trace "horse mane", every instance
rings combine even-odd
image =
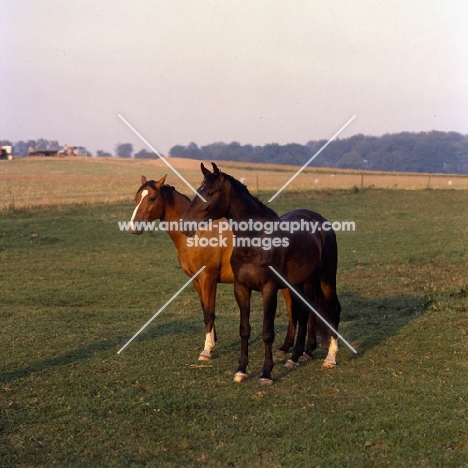
[[[239,196],[242,202],[249,203],[247,202],[254,203],[256,207],[260,210],[260,215],[267,217],[273,217],[278,218],[279,216],[276,212],[267,206],[256,197],[250,193],[247,187],[242,183],[229,174],[222,172],[223,176],[230,182],[233,188]]]
[[[180,192],[176,191],[175,187],[165,184],[159,189],[159,191],[164,200],[169,206],[173,206],[175,203],[175,191],[189,202],[191,202],[190,198]],[[149,180],[143,184],[140,188],[137,193],[143,190],[147,185],[151,188],[156,191],[158,191],[156,184],[154,180]]]
[[[166,202],[171,206],[173,206],[175,202],[175,192],[176,192],[190,203],[191,201],[189,197],[177,191],[174,186],[170,186],[170,185],[165,184],[161,187],[160,191],[161,195]]]

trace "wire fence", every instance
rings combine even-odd
[[[156,180],[169,172],[167,182],[189,197],[193,197],[193,192],[174,174],[160,162],[143,163],[94,161],[92,165],[89,157],[84,161],[55,162],[49,161],[26,163],[16,166],[10,166],[8,161],[1,161],[0,166],[0,211],[5,211],[44,205],[88,204],[122,202],[131,203],[138,188],[142,173]],[[435,189],[468,190],[468,176],[454,175],[358,172],[308,168],[301,173],[284,191],[353,190],[377,189],[410,190]],[[294,167],[264,166],[251,166],[221,161],[220,168],[245,183],[251,192],[258,194],[262,192],[275,192],[286,183],[298,169]],[[180,169],[181,173],[192,186],[198,187],[202,180],[198,162],[194,162],[193,167]]]

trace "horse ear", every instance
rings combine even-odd
[[[213,161],[212,163],[213,169],[215,174],[219,177],[220,175],[220,171],[216,164]]]
[[[201,170],[202,172],[205,177],[210,174],[212,173],[205,167],[203,163],[201,163]]]
[[[141,185],[144,185],[147,181],[146,177],[143,175],[141,177]]]
[[[167,174],[166,173],[166,175],[161,178],[161,179],[156,182],[156,186],[159,191],[164,184],[167,176]]]

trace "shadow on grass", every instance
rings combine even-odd
[[[430,302],[427,298],[407,295],[399,295],[370,299],[351,292],[346,292],[339,295],[342,308],[340,326],[338,332],[357,350],[356,354],[352,353],[351,359],[360,359],[375,347],[383,343],[416,318],[426,311]],[[278,318],[275,323],[276,335],[274,349],[281,345],[286,332],[287,325],[285,316],[279,322]],[[218,353],[240,351],[240,341],[236,340],[224,346],[222,350],[218,349]],[[252,328],[252,335],[249,345],[258,347],[258,343],[262,342],[261,325],[257,331]],[[323,360],[327,354],[327,349],[320,345],[320,338],[318,338],[319,346],[314,353],[314,360]],[[289,353],[283,357],[275,356],[275,362],[278,367],[290,357]],[[276,371],[275,380],[279,380],[288,375],[289,371],[280,374]],[[340,341],[340,350],[348,349],[345,343]],[[301,361],[301,367],[312,361]],[[252,311],[252,314],[261,313],[261,311]]]
[[[108,351],[113,349],[116,353],[120,349],[130,340],[133,335],[139,328],[133,324],[128,329],[129,335],[119,335],[113,339],[101,339],[86,346],[72,350],[58,356],[44,359],[17,370],[0,375],[0,383],[5,384],[23,378],[50,368],[60,367],[91,358],[96,354]],[[203,320],[194,318],[175,319],[158,324],[156,327],[146,329],[128,346],[130,347],[138,341],[152,341],[164,336],[191,335],[199,336],[200,346],[203,342],[204,337],[203,326]],[[128,352],[130,348],[126,348],[123,353]]]
[[[342,306],[340,333],[359,351],[353,355],[354,359],[362,358],[368,351],[384,342],[427,310],[429,303],[427,298],[420,296],[398,295],[369,299],[354,293],[341,293],[340,298]]]
[[[421,297],[414,297],[406,295],[400,295],[371,299],[365,298],[354,293],[340,293],[340,300],[342,307],[341,321],[339,331],[359,352],[351,358],[356,359],[362,358],[368,351],[384,342],[425,311],[428,306],[428,299]],[[113,339],[101,339],[81,348],[75,349],[55,357],[45,359],[25,367],[0,376],[0,382],[5,384],[47,369],[66,365],[93,357],[97,353],[101,353],[113,349],[117,351],[122,348],[138,329],[134,331],[129,328],[129,335],[120,335]],[[194,343],[200,342],[200,350],[204,339],[202,316],[175,318],[144,330],[134,341],[157,341],[160,337],[193,336]],[[252,310],[252,315],[258,314],[253,325],[250,346],[257,346],[262,343],[261,328],[261,311]],[[284,337],[287,326],[287,317],[283,314],[277,318],[275,348],[280,346]],[[240,352],[240,340],[236,338],[217,347],[215,356],[226,353]],[[315,353],[315,359],[323,359],[326,354],[326,349],[320,348]],[[278,365],[282,358],[274,358]],[[341,349],[345,349],[345,344],[341,342]],[[128,352],[128,347],[122,353]]]

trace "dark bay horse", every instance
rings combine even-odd
[[[247,188],[233,177],[220,171],[213,162],[213,173],[201,163],[204,182],[198,191],[207,202],[196,196],[182,218],[186,222],[199,222],[226,218],[234,222],[233,229],[236,241],[231,257],[231,264],[234,275],[234,292],[240,311],[241,355],[234,379],[237,383],[247,379],[248,343],[251,329],[249,321],[251,291],[256,290],[262,294],[264,314],[263,321],[263,338],[265,349],[263,370],[259,383],[271,383],[273,366],[272,346],[274,339],[274,322],[277,304],[277,291],[287,285],[271,270],[270,265],[310,304],[320,311],[321,316],[337,330],[341,308],[336,292],[337,248],[335,233],[331,230],[317,230],[313,233],[303,230],[291,233],[277,229],[281,221],[295,222],[317,220],[322,224],[327,220],[317,213],[307,210],[294,210],[280,217],[250,193]],[[292,303],[292,317],[299,322],[299,331],[289,367],[294,367],[304,351],[307,323],[311,312],[294,291],[290,291]],[[328,354],[324,362],[324,367],[335,367],[338,348],[337,336],[316,317],[315,322],[321,334],[323,343],[329,345]],[[259,223],[272,223],[277,228],[268,234],[251,228]],[[193,231],[185,230],[187,235],[193,235]]]
[[[226,246],[211,247],[187,246],[187,237],[177,229],[171,229],[166,231],[176,247],[179,262],[184,272],[191,277],[205,265],[205,269],[192,281],[200,299],[204,317],[206,337],[204,347],[200,354],[199,360],[206,361],[211,359],[211,354],[217,340],[215,326],[215,307],[217,283],[234,283],[234,278],[230,262],[233,246],[231,230],[224,231],[222,235],[227,238]],[[135,234],[141,234],[145,231],[140,223],[158,220],[169,222],[179,222],[183,214],[190,204],[190,199],[165,183],[166,175],[157,181],[148,180],[142,175],[141,184],[135,196],[136,205],[131,220],[131,231]],[[280,349],[286,351],[292,346],[295,336],[295,324],[292,320],[291,307],[291,299],[288,290],[284,289],[283,294],[288,311],[289,321],[288,330],[284,343]],[[218,238],[219,234],[218,229],[214,227],[212,231],[197,231],[198,237],[213,238]],[[315,330],[311,329],[308,340],[313,343],[307,347],[310,355],[315,346]]]

